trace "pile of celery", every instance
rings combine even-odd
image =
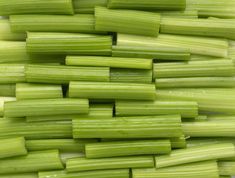
[[[235,175],[235,0],[0,0],[0,72],[0,178],[228,178]]]

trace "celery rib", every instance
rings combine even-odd
[[[21,64],[0,64],[0,73],[1,77],[0,80],[0,84],[12,84],[20,82],[25,82],[25,65]]]
[[[10,97],[14,97],[15,95],[15,89],[16,87],[15,86],[17,85],[13,84],[0,84],[0,96]]]
[[[38,178],[38,177],[37,173],[23,173],[19,174],[2,174],[1,173],[0,178],[14,178],[12,177],[17,178]]]
[[[74,11],[75,13],[88,14],[93,14],[95,10],[96,5],[97,6],[101,6],[106,7],[107,3],[107,0],[88,0],[90,1],[84,0],[73,0]]]
[[[15,101],[17,99],[14,97],[0,97],[0,116],[4,116],[4,106],[5,102],[11,101]]]
[[[235,162],[229,161],[220,161],[222,162],[218,162],[219,170],[220,175],[224,175],[227,176],[225,175],[231,176],[235,175]]]

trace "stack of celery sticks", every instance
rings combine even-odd
[[[0,178],[228,178],[235,175],[235,34],[235,0],[0,0],[0,70],[0,131]]]

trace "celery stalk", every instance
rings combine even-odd
[[[1,74],[0,83],[3,84],[9,84],[13,83],[24,82],[25,80],[25,65],[21,64],[0,64],[0,76]]]
[[[180,137],[170,138],[171,143],[171,147],[174,148],[178,149],[179,148],[186,148],[187,144],[186,143],[186,139],[184,135],[183,135]]]
[[[219,170],[220,175],[227,175],[231,176],[235,175],[235,162],[229,161],[220,161],[218,162]]]
[[[4,114],[4,106],[5,102],[11,101],[15,101],[17,99],[14,97],[0,97],[0,116],[3,116]]]
[[[193,138],[187,139],[187,147],[191,147],[196,146],[209,144],[218,143],[231,143],[235,144],[235,140],[234,138],[230,138],[216,137],[212,138],[210,137],[206,138],[202,138],[198,137],[200,138]]]
[[[85,155],[85,154],[81,152],[61,152],[60,155],[61,160],[64,166],[65,165],[66,165],[67,160],[73,158],[79,158],[83,157],[84,159]]]
[[[194,10],[186,10],[182,11],[159,11],[161,12],[157,11],[157,12],[161,14],[161,17],[165,17],[178,18],[190,18],[188,19],[196,18],[194,19],[198,18],[198,11]]]
[[[107,4],[107,0],[88,0],[90,1],[84,0],[73,0],[73,5],[75,13],[93,14],[95,10],[95,6],[104,6],[104,8]]]
[[[38,178],[38,177],[37,173],[24,173],[22,174],[2,174],[1,173],[0,178]]]
[[[0,96],[14,97],[15,95],[15,84],[0,84]]]

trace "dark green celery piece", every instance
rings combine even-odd
[[[184,0],[147,0],[143,1],[139,0],[127,0],[129,1],[123,0],[109,0],[107,6],[109,7],[107,8],[128,9],[147,10],[184,10],[186,6],[186,1]]]
[[[167,154],[171,152],[171,144],[170,140],[137,140],[135,141],[123,141],[107,142],[93,143],[89,143],[85,144],[86,159],[87,158],[95,158],[114,157],[122,156],[141,155],[164,154]]]
[[[110,170],[103,170],[87,171],[79,172],[69,173],[65,171],[55,171],[39,172],[39,178],[55,178],[53,177],[60,178],[87,178],[91,177],[100,178],[129,178],[129,169],[112,169]]]
[[[4,116],[4,106],[5,102],[11,101],[15,101],[17,99],[14,97],[0,97],[0,115],[1,117]]]
[[[202,162],[187,164],[176,166],[169,167],[157,169],[151,168],[153,169],[134,169],[132,170],[132,174],[133,178],[173,178],[177,177],[184,178],[199,178],[197,177],[204,178],[219,178],[219,173],[217,163],[216,161],[204,161],[206,162]]]
[[[29,31],[34,32],[32,31],[41,32],[71,32],[90,33],[107,33],[105,32],[100,32],[95,30],[95,20],[93,15],[85,14],[75,15],[71,16],[67,15],[41,15],[38,14],[34,15],[14,15],[10,16],[11,31],[16,32],[24,32]]]
[[[26,70],[25,73],[27,82],[44,83],[63,84],[67,84],[71,81],[78,81],[76,80],[83,81],[94,81],[105,82],[109,81],[110,71],[108,67],[76,67],[72,66],[52,65],[47,65],[31,64],[26,66]]]
[[[218,143],[216,144],[212,144],[197,146],[184,149],[174,150],[168,155],[155,156],[155,163],[156,168],[159,168],[172,166],[190,163],[202,161],[213,160],[230,157],[234,157],[235,155],[235,149],[234,144],[230,143]]]
[[[27,32],[26,47],[27,45],[27,52],[35,54],[61,54],[66,55],[71,54],[76,55],[74,54],[81,55],[103,55],[107,56],[111,55],[112,39],[112,37],[108,35],[96,35],[90,34],[68,33],[64,33],[42,32]]]
[[[135,116],[142,115],[164,115],[175,114],[179,114],[184,118],[193,118],[197,116],[198,116],[198,106],[196,102],[178,101],[166,101],[162,100],[150,101],[133,101],[117,100],[115,103],[115,107],[116,115],[119,116],[132,116],[137,115]]]
[[[219,171],[220,175],[226,175],[224,176],[228,175],[231,176],[235,175],[235,162],[233,161],[219,161],[218,163]]]
[[[135,34],[147,36],[158,36],[160,25],[160,20],[161,22],[160,16],[159,14],[151,12],[139,11],[118,9],[118,10],[107,9],[106,7],[96,6],[95,9],[95,29],[99,31],[105,31],[123,33],[131,34]]]
[[[69,174],[71,172],[86,171],[93,170],[108,169],[112,169],[131,168],[138,168],[153,167],[154,165],[154,161],[152,156],[131,156],[130,157],[126,157],[106,158],[95,159],[79,158],[75,158],[69,159],[66,163],[66,170]]]
[[[11,97],[15,96],[15,89],[16,87],[15,86],[17,85],[13,84],[0,84],[0,96],[4,96]]]
[[[134,69],[112,69],[111,67],[110,72],[110,81],[113,82],[117,82],[134,83],[152,83],[152,79],[153,73],[152,75],[152,70],[148,70]]]
[[[37,173],[28,173],[16,174],[12,173],[14,174],[2,174],[1,173],[0,178],[38,178],[38,177]]]
[[[140,117],[142,116],[136,117],[118,117],[114,119],[109,119],[103,120],[99,119],[93,120],[89,119],[85,119],[73,120],[73,137],[76,138],[144,138],[142,139],[149,138],[164,138],[179,137],[183,134],[181,126],[181,119],[180,115],[168,115],[166,116],[146,116]]]
[[[60,159],[58,150],[47,150],[45,151],[29,152],[28,155],[9,158],[3,159],[0,160],[0,174],[24,173],[28,173],[42,171],[52,170],[63,169],[63,167],[62,163]]]
[[[94,99],[120,99],[141,100],[154,100],[155,98],[155,86],[152,84],[147,84],[127,83],[122,83],[98,82],[81,82],[71,81],[69,85],[69,97],[83,98]]]
[[[0,64],[0,76],[1,76],[0,80],[0,84],[12,84],[20,82],[24,82],[25,80],[25,65],[21,64]]]
[[[95,10],[95,6],[102,6],[106,7],[107,3],[107,0],[88,0],[90,1],[86,0],[73,0],[73,5],[75,13],[93,14]]]
[[[70,0],[39,0],[21,0],[20,2],[17,0],[10,0],[12,1],[5,0],[1,0],[0,3],[0,15],[6,16],[14,14],[33,14],[31,13],[38,14],[73,14],[73,10],[72,1]]]

